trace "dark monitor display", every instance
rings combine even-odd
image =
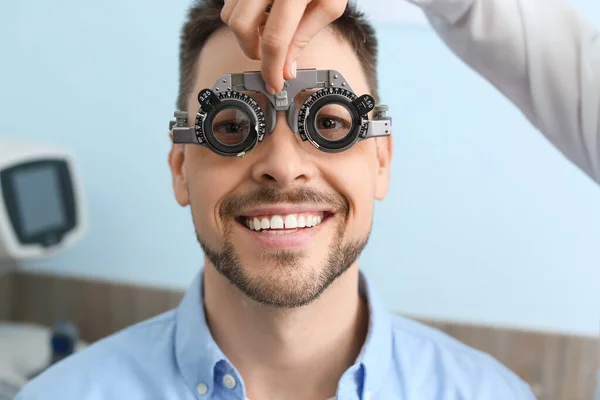
[[[38,243],[45,246],[53,245],[60,241],[65,234],[75,227],[74,194],[67,164],[63,161],[57,160],[47,160],[22,164],[2,171],[0,175],[0,180],[9,217],[20,242],[24,244],[31,244]]]

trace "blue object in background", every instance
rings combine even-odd
[[[568,162],[537,133],[514,106],[454,57],[429,28],[377,25],[380,38],[380,78],[383,101],[389,104],[394,123],[394,160],[389,198],[377,204],[373,235],[361,261],[362,268],[378,288],[391,309],[420,316],[596,335],[600,300],[600,272],[598,254],[600,231],[600,189]],[[89,201],[90,233],[73,251],[52,260],[27,264],[27,270],[181,288],[185,288],[204,261],[195,237],[189,210],[178,208],[172,193],[167,157],[170,145],[167,128],[175,107],[178,79],[178,41],[184,14],[191,1],[79,1],[43,2],[24,0],[0,5],[0,46],[4,60],[0,65],[0,132],[72,147],[78,156]],[[600,26],[600,4],[591,0],[572,1]]]
[[[74,353],[79,340],[79,332],[77,326],[71,321],[62,320],[54,323],[50,332],[50,340],[48,344],[50,348],[50,358],[45,366],[41,369],[36,371],[30,375],[30,380],[42,373],[53,365],[61,361]]]
[[[50,343],[52,352],[50,365],[54,364],[69,356],[74,353],[77,344],[79,340],[79,334],[77,326],[73,323],[69,321],[58,321],[52,326],[51,341]]]

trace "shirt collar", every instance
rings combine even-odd
[[[205,383],[208,387],[208,399],[214,388],[215,372],[219,364],[225,362],[234,370],[227,359],[214,340],[207,326],[202,293],[204,271],[200,271],[195,277],[191,285],[185,294],[177,310],[176,317],[175,344],[175,353],[176,361],[184,379],[191,390],[195,392],[198,384]],[[390,314],[382,300],[364,274],[360,271],[359,280],[359,294],[367,301],[369,313],[369,324],[367,337],[356,363],[350,370],[354,371],[354,381],[360,394],[361,399],[366,400],[379,390],[389,370],[392,357],[392,330]],[[340,386],[344,385],[343,377]]]

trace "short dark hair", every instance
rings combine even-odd
[[[220,14],[225,0],[196,0],[189,10],[186,20],[181,32],[180,55],[180,72],[179,91],[177,101],[177,109],[187,111],[187,100],[194,85],[199,55],[206,42],[213,33],[219,29],[226,26],[222,20]],[[361,64],[366,77],[372,96],[379,102],[377,75],[377,40],[375,31],[362,12],[358,11],[353,5],[348,4],[342,16],[332,23],[335,32],[348,41],[356,53]]]

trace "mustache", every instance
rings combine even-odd
[[[299,187],[284,191],[276,188],[258,187],[242,195],[233,195],[225,199],[221,207],[220,214],[221,218],[235,217],[239,215],[240,211],[256,206],[263,205],[275,205],[283,203],[294,204],[313,204],[317,206],[325,206],[332,209],[337,213],[341,213],[346,216],[349,211],[349,203],[346,198],[337,193],[324,192],[308,187]]]

